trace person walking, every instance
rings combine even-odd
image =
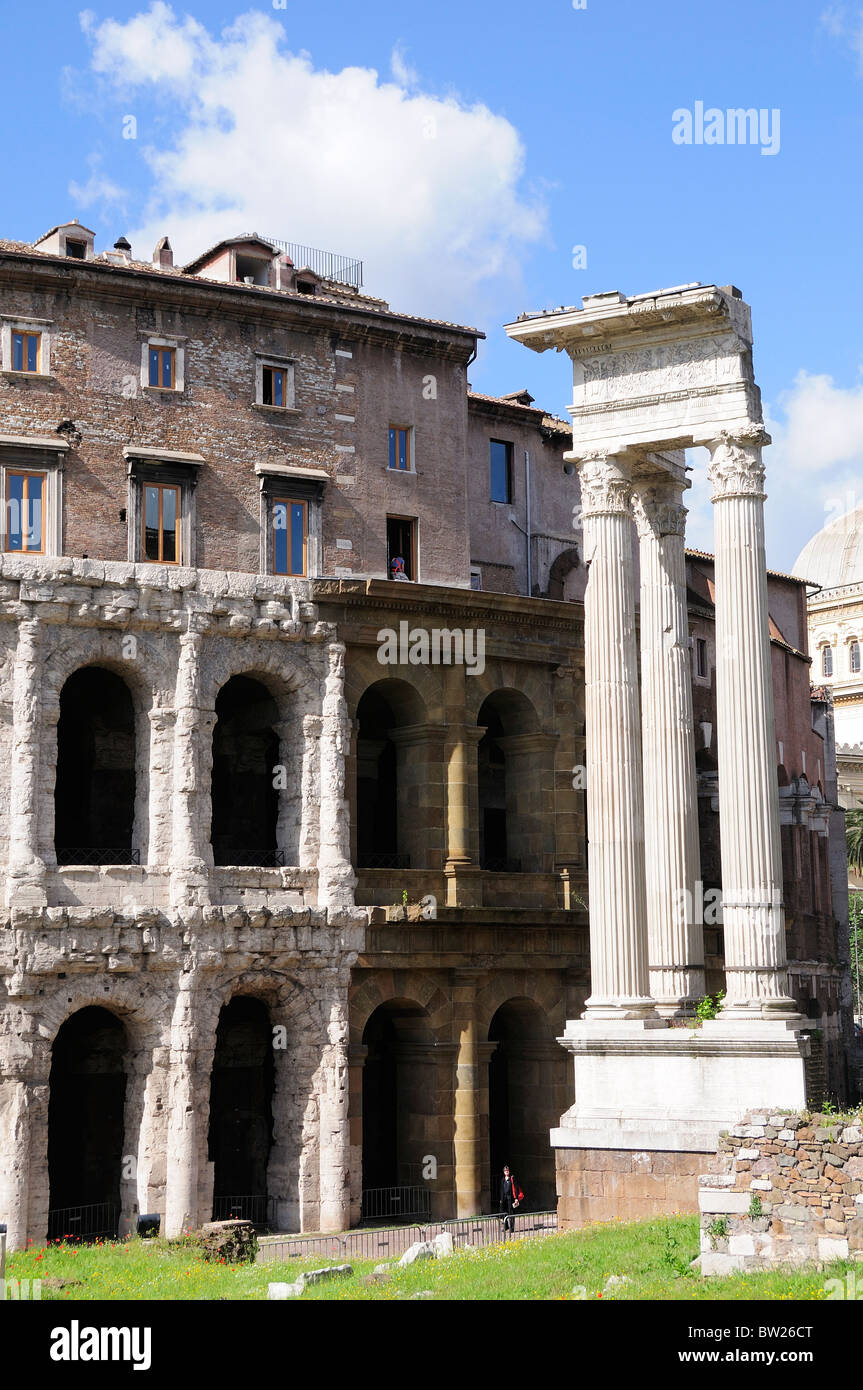
[[[508,1164],[503,1167],[503,1175],[500,1186],[500,1210],[505,1213],[503,1220],[503,1230],[512,1233],[514,1229],[514,1218],[513,1213],[524,1199],[524,1195],[520,1188],[516,1179],[512,1173]]]

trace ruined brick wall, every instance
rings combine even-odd
[[[837,1258],[863,1259],[863,1127],[859,1114],[848,1118],[823,1114],[801,1115],[750,1113],[720,1141],[718,1158],[726,1171],[702,1176],[699,1181],[699,1206],[701,1213],[701,1267],[703,1274],[722,1274],[738,1269],[757,1269],[779,1264],[826,1263]]]

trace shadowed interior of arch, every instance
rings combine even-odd
[[[274,866],[276,862],[279,795],[276,780],[279,761],[279,740],[274,728],[279,719],[276,702],[262,682],[245,675],[235,675],[219,691],[215,706],[217,718],[213,733],[212,820],[211,840],[215,865]]]
[[[111,671],[95,666],[79,669],[66,680],[60,695],[60,713],[57,732],[57,764],[55,788],[55,848],[59,863],[127,863],[131,860],[135,802],[135,719],[131,695],[124,681]]]
[[[219,1220],[237,1216],[263,1226],[268,1220],[268,1169],[273,1140],[273,1102],[275,1078],[272,1031],[267,1006],[259,999],[239,994],[220,1010],[211,1080],[208,1157],[214,1164],[213,1218]]]
[[[408,1190],[424,1186],[422,1172],[424,1156],[440,1147],[434,1142],[437,1131],[436,1108],[442,1101],[434,1081],[433,1060],[434,1041],[427,1012],[412,1000],[398,999],[379,1004],[367,1021],[363,1034],[363,1044],[367,1049],[362,1076],[362,1178],[364,1219],[410,1217],[419,1214],[408,1210]]]
[[[387,679],[375,683],[365,691],[357,706],[357,781],[356,786],[357,866],[361,868],[426,868],[422,851],[426,839],[417,823],[416,806],[412,808],[410,790],[422,770],[417,755],[399,741],[399,731],[423,723],[425,715],[421,697],[408,683],[397,679]]]
[[[499,1006],[490,1023],[488,1037],[496,1046],[489,1060],[489,1154],[492,1206],[496,1209],[503,1166],[508,1162],[525,1193],[525,1209],[543,1210],[556,1205],[554,1153],[549,1144],[549,1130],[558,1124],[561,1099],[565,1096],[568,1074],[566,1056],[555,1041],[554,1031],[542,1009],[528,998],[515,998]]]
[[[125,1026],[114,1014],[101,1007],[89,1006],[75,1012],[60,1028],[53,1044],[49,1086],[48,1140],[49,1192],[49,1240],[62,1236],[88,1237],[116,1235],[120,1212],[120,1190],[124,1144],[124,1109],[126,1090],[126,1056],[128,1043]]]
[[[534,785],[540,770],[535,760],[516,771],[506,740],[517,735],[534,732],[538,729],[537,715],[529,700],[518,690],[502,689],[487,696],[479,710],[477,723],[484,731],[477,750],[480,868],[500,872],[538,869],[541,865],[530,836],[526,833],[539,807],[539,787]]]

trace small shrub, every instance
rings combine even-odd
[[[752,1194],[750,1202],[748,1214],[751,1219],[755,1219],[760,1218],[763,1214],[763,1204],[760,1196],[757,1192]]]

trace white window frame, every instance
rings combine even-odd
[[[185,391],[185,339],[150,334],[142,339],[141,350],[141,391],[180,394]],[[149,351],[155,348],[165,348],[174,350],[174,386],[169,388],[162,386],[151,386],[149,380]]]
[[[0,360],[3,372],[12,374],[16,377],[26,377],[31,379],[51,376],[51,341],[53,321],[30,318],[24,318],[2,315],[0,319]],[[39,369],[36,373],[15,371],[13,367],[12,340],[15,332],[39,334],[41,339],[40,346]]]
[[[15,444],[0,438],[0,506],[2,513],[0,524],[0,553],[43,558],[63,555],[63,506],[65,449],[23,441]],[[11,473],[24,472],[42,474],[45,479],[43,498],[44,510],[44,550],[40,552],[32,551],[8,551],[6,546],[5,515],[7,488],[7,474]]]
[[[295,364],[293,360],[266,353],[255,352],[255,393],[254,404],[262,409],[271,410],[279,414],[297,412],[295,389]],[[266,367],[284,371],[286,375],[285,406],[280,406],[263,403],[263,372]]]

